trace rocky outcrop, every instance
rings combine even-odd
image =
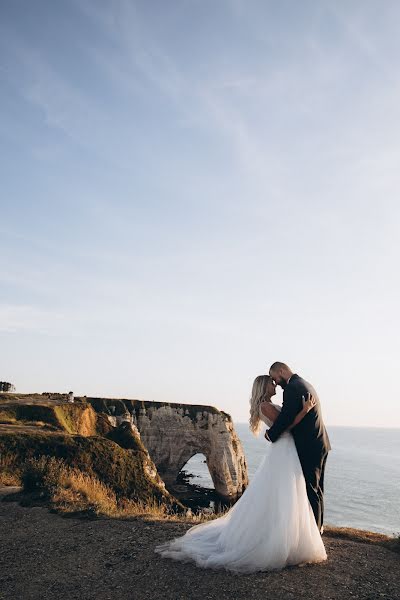
[[[158,487],[164,487],[159,475],[168,487],[173,487],[179,473],[191,457],[198,453],[204,454],[217,493],[226,500],[235,500],[244,490],[248,483],[247,466],[242,446],[229,415],[211,406],[180,404],[99,398],[76,398],[74,404],[69,403],[66,395],[56,394],[32,395],[0,394],[0,430],[18,429],[19,433],[30,433],[39,426],[42,433],[60,431],[76,436],[103,437],[114,441],[123,448],[132,450],[136,443],[142,444],[141,456],[146,455],[143,468],[146,476],[151,478]],[[131,426],[120,428],[123,422],[128,422]]]
[[[173,484],[181,470],[190,458],[199,452],[205,455],[207,464],[216,492],[225,499],[234,500],[243,492],[248,483],[247,466],[242,446],[229,415],[210,406],[149,402],[134,400],[118,400],[95,398],[87,398],[96,411],[108,413],[113,424],[117,425],[122,421],[127,420],[137,427],[143,443],[155,464],[160,475],[167,484]]]
[[[168,510],[181,511],[184,507],[168,491],[140,437],[137,428],[130,422],[109,422],[116,419],[106,414],[99,413],[89,404],[81,400],[79,404],[69,404],[64,400],[63,404],[57,399],[51,401],[38,399],[28,395],[5,402],[0,394],[0,480],[20,477],[30,460],[51,457],[62,460],[67,466],[78,470],[90,477],[95,477],[115,493],[119,501],[136,501],[145,504],[158,503]]]

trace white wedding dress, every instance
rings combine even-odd
[[[190,528],[185,535],[158,546],[155,551],[165,557],[180,561],[193,561],[199,566],[205,568],[222,568],[232,571],[244,573],[280,569],[286,566],[324,561],[327,557],[324,546],[307,497],[305,481],[292,434],[286,432],[273,444],[266,441],[266,453],[245,492],[226,514],[214,520]],[[270,421],[260,412],[260,417],[270,427]]]

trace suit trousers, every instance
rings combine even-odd
[[[327,453],[323,454],[324,455],[313,457],[299,455],[300,460],[306,484],[307,495],[318,527],[321,530],[323,524],[324,512],[324,476],[327,457]]]

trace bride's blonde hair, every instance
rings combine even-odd
[[[259,416],[260,407],[260,403],[269,399],[267,392],[267,388],[270,377],[269,375],[261,375],[256,377],[253,384],[252,393],[250,400],[250,414],[249,423],[250,429],[256,437],[259,433],[263,423]]]

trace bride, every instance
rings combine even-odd
[[[280,569],[289,565],[326,561],[326,552],[307,496],[305,481],[293,438],[290,432],[316,404],[310,395],[303,403],[303,407],[288,430],[273,444],[266,445],[265,455],[245,492],[227,513],[217,519],[191,527],[185,535],[158,546],[155,551],[163,556],[180,561],[194,561],[198,566],[206,568],[220,568],[243,573]],[[271,397],[275,395],[275,382],[267,375],[260,375],[254,381],[250,403],[250,429],[257,436],[264,422],[270,428],[280,411],[280,407],[271,402]]]

